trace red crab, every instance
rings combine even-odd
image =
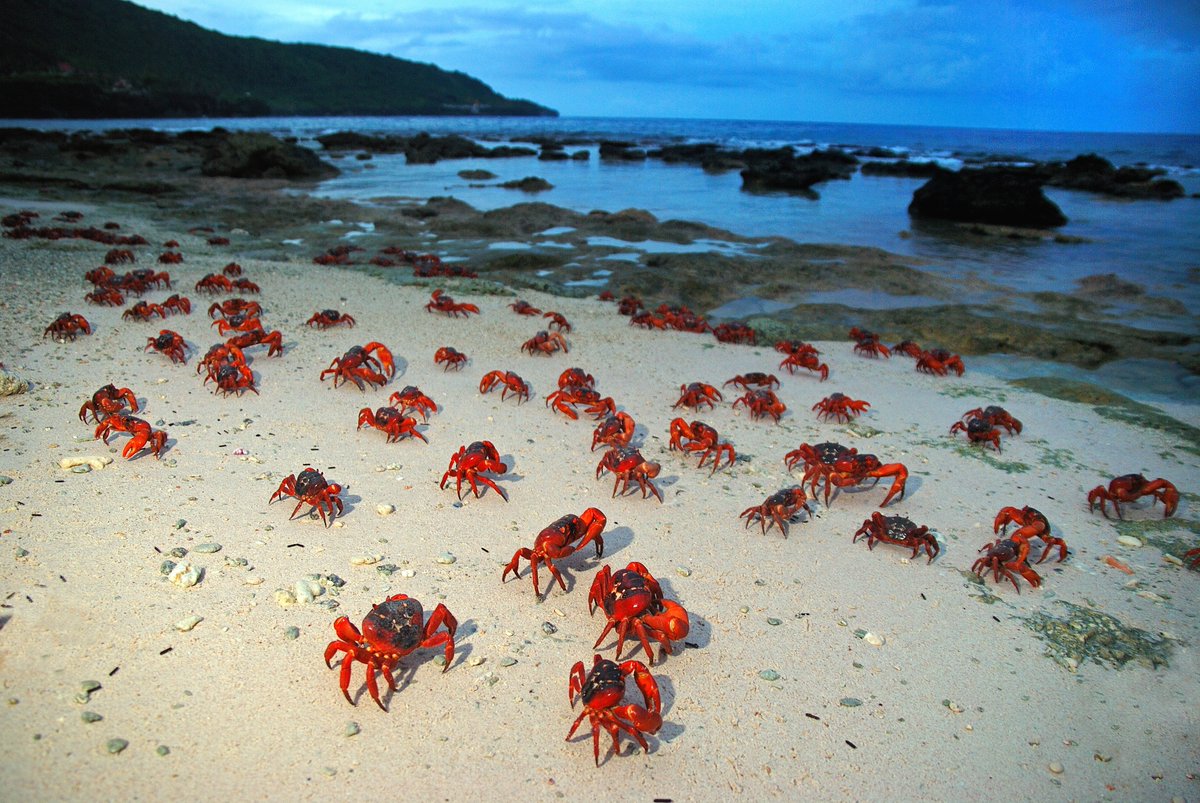
[[[574,419],[579,418],[572,406],[582,404],[587,405],[585,411],[598,419],[603,416],[615,414],[616,408],[614,400],[610,397],[600,397],[599,393],[590,387],[580,386],[565,386],[547,395],[546,404]]]
[[[452,664],[457,621],[444,604],[438,603],[426,622],[421,603],[403,594],[397,594],[374,606],[363,620],[361,633],[345,615],[335,620],[334,629],[339,639],[329,643],[325,651],[326,666],[332,668],[331,660],[339,651],[343,654],[339,685],[348,702],[355,704],[349,693],[349,682],[354,661],[365,664],[367,691],[383,711],[387,710],[380,698],[375,673],[383,674],[392,693],[397,689],[393,672],[400,659],[420,648],[431,648],[445,645],[444,673]],[[446,632],[437,632],[444,624]]]
[[[260,287],[255,283],[245,278],[237,278],[231,282],[233,290],[238,290],[244,292],[255,294],[260,293]]]
[[[135,262],[136,258],[133,252],[129,249],[120,249],[114,248],[105,253],[104,263],[112,265]]]
[[[779,491],[769,496],[759,505],[748,508],[738,516],[746,518],[745,525],[747,529],[754,520],[758,519],[764,535],[771,526],[777,525],[786,539],[788,530],[787,523],[803,509],[808,513],[811,521],[812,511],[807,502],[807,497],[801,486],[794,486]]]
[[[741,397],[734,401],[733,405],[734,409],[739,405],[745,405],[754,419],[758,419],[770,416],[778,423],[782,415],[786,410],[786,406],[772,390],[766,389],[748,391]]]
[[[510,391],[518,400],[518,404],[530,397],[530,387],[520,376],[512,372],[494,370],[484,375],[481,380],[479,388],[481,393],[487,393],[499,384],[503,386],[501,397],[502,402]]]
[[[440,289],[435,289],[431,295],[431,300],[425,307],[428,312],[440,312],[449,316],[456,317],[460,314],[468,318],[471,313],[480,314],[479,308],[473,304],[463,304],[457,303]]]
[[[983,445],[990,442],[999,454],[1001,450],[999,430],[983,418],[969,417],[965,422],[960,420],[951,426],[949,432],[953,434],[960,431],[965,433],[970,443]]]
[[[1184,561],[1190,561],[1189,568],[1200,570],[1200,547],[1186,551],[1184,554]]]
[[[208,374],[204,381],[205,385],[210,380],[215,381],[217,391],[226,396],[233,392],[240,396],[244,390],[249,390],[259,395],[254,383],[253,373],[244,361],[231,361],[208,368]]]
[[[577,695],[583,704],[583,709],[569,730],[566,739],[570,740],[586,716],[589,720],[592,730],[595,762],[599,765],[599,742],[601,727],[612,735],[614,754],[619,754],[619,734],[623,731],[632,736],[647,753],[650,749],[643,733],[655,734],[662,725],[660,695],[657,684],[644,663],[631,659],[620,664],[602,658],[597,653],[590,671],[585,672],[584,662],[579,661],[572,667],[569,684],[569,697],[573,709]],[[643,697],[644,705],[633,703],[620,705],[625,693],[626,680],[631,674]]]
[[[1067,545],[1063,539],[1051,535],[1051,527],[1047,518],[1039,511],[1029,506],[1019,509],[1010,506],[1001,509],[994,520],[994,532],[1002,532],[1008,538],[1020,544],[1027,544],[1030,538],[1039,538],[1046,544],[1041,558],[1036,562],[1040,564],[1047,558],[1053,548],[1057,546],[1059,550],[1059,563],[1067,557]],[[1011,535],[1007,534],[1008,524],[1015,524],[1019,527]],[[987,544],[984,549],[994,545]]]
[[[551,319],[549,326],[556,329],[561,332],[571,333],[573,327],[563,315],[554,311],[550,311],[543,314],[543,317]]]
[[[218,312],[225,318],[240,314],[244,314],[248,317],[259,317],[263,311],[261,305],[255,301],[249,301],[239,298],[232,298],[221,302],[215,302],[209,307],[208,314],[210,318],[215,318]]]
[[[1150,480],[1140,474],[1128,474],[1117,477],[1110,481],[1107,487],[1099,485],[1088,493],[1089,510],[1093,510],[1098,502],[1104,517],[1108,517],[1106,504],[1111,501],[1119,518],[1123,518],[1120,505],[1124,503],[1131,503],[1143,496],[1152,496],[1151,505],[1155,502],[1162,502],[1164,506],[1164,518],[1169,517],[1176,511],[1180,496],[1176,487],[1170,482],[1161,478]]]
[[[560,350],[565,353],[569,353],[567,341],[559,332],[549,332],[545,330],[540,330],[531,338],[522,344],[521,351],[527,351],[532,355],[540,353],[548,356]]]
[[[919,359],[923,350],[920,347],[916,342],[909,340],[904,340],[892,346],[892,352],[904,354],[915,359]]]
[[[314,326],[319,329],[324,329],[343,324],[351,328],[355,326],[356,322],[354,318],[348,314],[343,314],[336,310],[329,309],[314,313],[305,325]]]
[[[148,445],[156,458],[160,458],[162,450],[166,444],[167,436],[165,431],[152,429],[149,423],[137,417],[118,411],[102,420],[96,428],[94,436],[102,439],[106,445],[113,432],[122,432],[132,435],[131,439],[122,450],[122,456],[128,460]]]
[[[231,338],[226,342],[230,346],[245,350],[256,345],[268,345],[268,356],[282,355],[283,351],[282,334],[278,331],[269,332],[259,329],[241,334]]]
[[[242,275],[243,271],[242,267],[237,262],[230,262],[221,270],[224,275],[232,278],[237,277]]]
[[[362,346],[353,346],[342,356],[334,359],[328,368],[321,372],[319,380],[323,381],[327,375],[332,375],[334,388],[338,385],[339,380],[352,382],[361,390],[365,390],[364,382],[382,387],[396,373],[392,353],[382,344],[374,341]]]
[[[229,278],[222,275],[209,273],[196,283],[195,288],[196,292],[209,292],[213,293],[233,291],[233,285]]]
[[[215,326],[218,330],[219,335],[223,336],[230,332],[244,333],[265,331],[261,320],[256,316],[252,316],[246,313],[238,313],[225,318],[221,318],[214,320],[211,326]]]
[[[866,535],[868,548],[873,550],[874,543],[878,541],[912,549],[912,558],[916,558],[923,547],[928,556],[927,564],[931,562],[941,550],[938,542],[926,526],[919,526],[906,517],[896,516],[885,516],[875,511],[870,519],[865,520],[851,541],[856,542],[859,537]]]
[[[855,353],[865,357],[890,357],[890,350],[880,342],[879,336],[875,333],[859,329],[853,326],[849,332],[849,337],[857,342],[853,349]]]
[[[125,297],[120,291],[112,287],[98,287],[96,290],[85,295],[85,301],[92,304],[110,306],[122,306],[125,302]]]
[[[438,409],[436,403],[415,386],[405,386],[404,388],[391,394],[388,401],[389,405],[398,408],[401,414],[406,414],[412,410],[416,410],[422,416],[422,420],[426,422],[429,413],[436,413]]]
[[[1026,562],[1030,544],[1026,542],[1020,542],[1010,539],[1003,539],[984,546],[980,551],[987,550],[987,554],[977,560],[970,569],[983,580],[989,570],[993,572],[995,581],[1000,582],[1002,576],[1010,580],[1019,594],[1020,589],[1013,572],[1019,573],[1034,589],[1041,585],[1041,578]]]
[[[727,381],[723,385],[723,387],[732,384],[745,390],[750,391],[752,385],[769,389],[780,387],[780,383],[777,377],[772,374],[766,374],[759,372],[753,372],[743,375],[738,375]]]
[[[343,504],[338,495],[342,489],[341,485],[327,482],[321,472],[315,468],[307,467],[297,476],[293,474],[284,479],[269,500],[269,504],[285,497],[297,498],[298,502],[289,520],[294,518],[301,507],[306,504],[317,510],[326,526],[330,526],[337,515],[343,513]]]
[[[751,327],[743,323],[731,322],[720,324],[712,328],[713,335],[719,342],[752,345],[757,344],[757,332]]]
[[[977,408],[970,410],[963,414],[962,418],[964,422],[972,418],[978,418],[983,420],[993,427],[1003,427],[1009,435],[1022,433],[1022,425],[1021,421],[1011,416],[1003,407],[991,405],[984,408]]]
[[[373,427],[387,434],[386,443],[398,442],[405,435],[417,437],[428,443],[424,435],[416,429],[417,423],[416,418],[404,416],[402,412],[392,407],[379,407],[374,413],[368,408],[361,408],[358,419],[358,430],[365,425]]]
[[[159,336],[149,338],[144,351],[155,350],[169,357],[173,363],[186,363],[186,342],[179,334],[171,330],[160,330]]]
[[[944,349],[934,349],[921,353],[917,360],[915,368],[918,372],[928,373],[944,377],[950,370],[954,370],[958,376],[962,376],[965,370],[964,366],[960,357]]]
[[[800,350],[789,354],[780,364],[779,369],[787,369],[789,373],[794,373],[797,368],[804,368],[820,375],[820,381],[826,381],[829,374],[829,366],[819,360],[817,351]]]
[[[216,379],[216,375],[223,366],[232,365],[247,364],[244,353],[237,346],[224,343],[219,343],[212,346],[201,360],[197,363],[197,375],[206,369],[208,373],[207,381]]]
[[[568,514],[551,523],[536,536],[533,548],[521,548],[516,551],[502,573],[502,584],[510,571],[519,579],[519,562],[523,558],[529,562],[535,596],[540,596],[538,576],[538,563],[544,563],[562,590],[566,591],[565,581],[552,561],[562,559],[580,550],[589,543],[593,543],[596,557],[602,557],[604,545],[602,534],[608,520],[603,512],[594,507],[586,509],[581,515]]]
[[[620,299],[617,303],[617,309],[619,314],[627,316],[632,316],[638,310],[645,306],[639,297],[627,296]]]
[[[598,607],[609,619],[593,647],[597,647],[614,628],[617,632],[617,646],[614,658],[619,661],[625,641],[631,630],[641,644],[652,666],[655,662],[654,653],[648,640],[655,639],[661,646],[659,658],[672,653],[670,642],[681,640],[687,636],[691,625],[686,610],[676,602],[664,598],[660,585],[645,566],[638,562],[631,562],[625,568],[613,573],[608,565],[603,566],[594,579],[589,594],[589,610],[593,615]]]
[[[469,358],[455,349],[447,346],[448,347],[441,347],[435,352],[434,359],[434,364],[444,364],[444,371],[451,369],[460,370]]]
[[[538,309],[522,299],[520,299],[508,305],[514,312],[520,315],[531,316],[542,314],[542,310]]]
[[[680,386],[680,399],[673,405],[673,409],[681,406],[698,409],[704,404],[708,405],[710,409],[715,408],[714,400],[723,401],[723,395],[714,387],[705,383],[694,382],[689,384]]]
[[[590,374],[586,373],[583,369],[577,367],[573,367],[564,370],[558,377],[558,386],[560,389],[570,387],[583,387],[594,388],[595,384],[595,378]]]
[[[163,302],[162,307],[164,314],[173,314],[175,313],[190,314],[191,310],[191,306],[190,299],[174,293]]]
[[[481,495],[477,480],[499,493],[504,500],[508,502],[506,493],[489,478],[481,474],[486,471],[502,475],[508,471],[508,466],[500,460],[499,453],[490,441],[476,441],[467,446],[463,446],[451,457],[448,469],[444,474],[439,487],[444,489],[451,476],[456,476],[456,488],[460,501],[463,495],[462,482],[466,480],[477,499]]]
[[[895,497],[904,498],[906,481],[908,474],[906,467],[902,463],[884,464],[873,454],[855,454],[842,457],[835,461],[832,472],[826,475],[825,499],[828,506],[831,486],[844,487],[852,487],[872,478],[877,483],[879,479],[890,477],[895,478],[879,507],[884,507]]]
[[[839,392],[835,392],[813,405],[812,409],[818,412],[818,418],[828,419],[834,418],[841,422],[848,422],[871,406],[868,402],[853,399]]]
[[[803,443],[785,455],[784,461],[789,471],[795,468],[796,464],[803,462],[805,466],[805,472],[801,481],[802,486],[806,483],[810,483],[814,497],[820,480],[832,473],[834,464],[838,459],[857,454],[857,450],[834,442],[823,442],[813,445]]]
[[[166,313],[163,307],[157,304],[152,304],[143,300],[137,302],[131,307],[123,312],[122,318],[128,320],[149,321],[153,315],[157,315],[162,318],[166,318]]]
[[[598,479],[605,470],[612,472],[615,478],[612,496],[616,495],[619,488],[622,496],[628,491],[630,482],[636,482],[642,491],[644,499],[650,491],[662,502],[663,498],[661,492],[652,481],[660,472],[659,464],[647,461],[643,458],[638,449],[630,447],[611,447],[603,456],[596,469],[596,475]]]
[[[705,461],[711,456],[713,460],[710,477],[719,469],[723,453],[728,456],[728,465],[732,466],[736,460],[736,452],[730,443],[720,443],[718,432],[712,427],[698,420],[687,423],[681,418],[675,418],[670,423],[670,450],[678,449],[685,452],[702,452],[697,468],[702,467]]]
[[[160,254],[157,261],[162,264],[181,264],[184,260],[182,253],[168,251]]]
[[[600,444],[612,447],[623,447],[628,446],[633,436],[636,425],[632,417],[624,412],[617,412],[605,418],[597,425],[594,432],[591,450],[594,451]]]
[[[129,388],[118,388],[113,384],[108,384],[99,388],[92,396],[90,401],[86,401],[80,408],[79,415],[80,420],[86,423],[87,415],[91,414],[95,422],[99,423],[105,418],[122,411],[125,404],[129,404],[130,412],[139,412],[138,400]]]
[[[62,342],[68,340],[74,341],[79,332],[91,335],[91,327],[88,321],[81,315],[64,312],[47,326],[42,337],[53,335],[55,340]]]

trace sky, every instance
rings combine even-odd
[[[507,97],[528,99],[570,116],[703,118],[899,124],[1084,131],[1200,132],[1200,3],[1195,0],[740,0],[561,0],[519,3],[499,0],[140,0],[140,4],[227,34],[352,47],[468,73]]]

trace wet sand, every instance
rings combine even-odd
[[[843,340],[817,341],[831,378],[783,374],[771,348],[717,344],[709,336],[632,329],[610,304],[520,290],[521,298],[568,317],[570,354],[531,357],[519,348],[542,325],[507,308],[516,296],[450,291],[482,314],[456,320],[424,311],[433,284],[402,286],[362,271],[313,266],[309,249],[291,260],[255,258],[267,237],[223,231],[232,245],[212,248],[183,221],[151,206],[55,196],[43,213],[78,208],[87,224],[113,220],[150,240],[133,267],[150,267],[168,238],[183,245],[173,291],[192,298],[193,314],[159,323],[122,322],[121,309],[85,306],[83,277],[108,248],[84,241],[0,241],[0,360],[32,389],[1,399],[0,529],[7,554],[0,555],[0,670],[5,751],[0,778],[15,798],[126,799],[165,796],[258,798],[395,794],[398,783],[420,795],[460,799],[493,788],[505,797],[721,799],[738,792],[757,798],[991,797],[1011,794],[1081,799],[1197,796],[1200,574],[1177,564],[1197,543],[1197,447],[1188,429],[1110,413],[1104,400],[1054,398],[968,369],[963,378],[916,374],[911,359],[864,360]],[[690,615],[691,633],[651,669],[662,695],[664,723],[645,754],[627,738],[595,768],[586,730],[563,740],[576,714],[566,700],[570,666],[615,651],[612,638],[593,650],[604,620],[587,612],[587,592],[600,566],[643,562]],[[908,466],[907,495],[880,511],[931,527],[942,550],[931,564],[895,546],[850,541],[882,501],[887,483],[845,489],[780,531],[744,527],[740,512],[799,480],[782,459],[802,442],[836,441]],[[373,704],[355,665],[347,704],[322,657],[339,614],[359,623],[373,606],[396,592],[449,608],[459,621],[453,663],[443,674],[432,649],[405,658],[386,713]],[[283,357],[250,351],[260,395],[223,398],[201,383],[195,361],[217,338],[193,283],[233,260],[262,288],[263,323],[283,333]],[[561,371],[580,365],[638,422],[635,441],[660,470],[663,503],[634,494],[613,498],[611,476],[596,479],[589,420],[572,421],[543,404]],[[683,414],[709,423],[738,450],[739,462],[712,475],[666,447],[681,383],[721,383],[752,370],[780,374],[783,421],[751,420],[730,391],[715,409]],[[979,580],[970,571],[1002,506],[1036,506],[1071,548],[1067,560],[1037,565],[1041,588]],[[501,583],[503,565],[555,518],[591,507],[608,515],[603,558],[587,550],[560,561],[568,582],[536,599],[523,561],[519,579]],[[169,435],[163,458],[122,459],[123,435],[105,448],[77,418],[79,406],[108,381],[134,390],[146,420]],[[1135,471],[1172,480],[1184,494],[1178,513],[1165,521],[1146,501],[1127,507],[1124,526],[1087,510],[1086,491],[1114,476]],[[412,383],[440,405],[422,431],[429,440],[386,444],[382,432],[355,429],[358,413]],[[330,528],[267,501],[282,479],[309,464],[344,486],[345,513]],[[437,484],[460,445],[491,439],[510,468],[498,481],[510,496],[458,497]],[[395,353],[398,377],[366,393],[317,378],[333,357],[373,340]],[[966,409],[1000,403],[1025,424],[995,455],[947,432]],[[511,369],[532,383],[533,398],[523,405],[477,391],[481,375]],[[836,390],[872,404],[852,425],[818,421],[810,406]],[[41,337],[46,324],[64,310],[86,314],[95,331],[68,344]],[[190,344],[186,366],[142,349],[162,326],[177,330]],[[354,315],[357,328],[314,331],[303,324],[317,310],[331,307]],[[199,584],[181,589],[162,573],[167,559],[203,568]],[[309,575],[327,578],[313,603],[280,604]],[[444,372],[431,359],[446,344],[470,355],[462,372]],[[58,466],[71,456],[112,457],[106,468],[77,475]],[[192,615],[203,619],[186,633],[175,626]],[[83,681],[101,685],[78,702]]]

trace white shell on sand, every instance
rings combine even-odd
[[[205,618],[198,615],[191,615],[175,623],[174,628],[181,632],[187,632],[191,630]]]
[[[59,467],[64,470],[68,470],[75,467],[85,465],[94,470],[99,470],[112,463],[113,459],[107,456],[89,456],[85,457],[71,457],[59,459]]]
[[[202,574],[202,570],[186,560],[181,560],[169,573],[168,578],[171,582],[181,588],[186,588],[194,586],[201,580]]]
[[[879,647],[885,643],[885,639],[882,636],[869,632],[863,636],[863,641],[873,646]]]
[[[379,515],[384,516],[390,515],[394,513],[396,509],[394,505],[388,504],[380,504],[376,506],[376,511]]]
[[[1138,548],[1142,546],[1143,544],[1141,540],[1133,536],[1127,535],[1121,535],[1116,539],[1118,543],[1125,547]]]

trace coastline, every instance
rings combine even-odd
[[[8,600],[0,636],[8,759],[0,777],[15,794],[36,798],[143,797],[174,789],[214,795],[317,797],[345,784],[372,795],[394,791],[395,779],[457,799],[490,784],[516,796],[717,798],[740,792],[759,797],[882,797],[903,787],[936,800],[1012,789],[1072,798],[1196,796],[1199,576],[1163,559],[1195,546],[1198,460],[1189,438],[1017,387],[971,369],[962,378],[921,376],[906,357],[877,362],[854,356],[846,339],[816,342],[834,371],[829,381],[783,376],[784,421],[754,421],[729,406],[683,416],[710,422],[744,459],[711,477],[666,447],[678,385],[777,369],[777,353],[683,333],[635,331],[609,304],[518,287],[521,296],[572,321],[571,354],[532,358],[518,348],[537,326],[506,308],[514,298],[447,284],[456,300],[478,304],[483,314],[459,321],[425,313],[431,285],[391,284],[389,272],[314,267],[308,245],[300,258],[279,259],[281,234],[306,234],[345,206],[296,198],[270,227],[254,226],[217,248],[185,230],[235,210],[250,217],[260,192],[223,181],[230,205],[181,211],[61,190],[46,205],[83,210],[87,223],[113,219],[150,240],[135,267],[151,266],[162,241],[179,239],[186,261],[167,270],[197,309],[163,322],[194,344],[184,367],[142,349],[159,324],[121,323],[121,308],[86,308],[82,279],[107,249],[87,241],[0,241],[0,329],[6,366],[34,384],[29,394],[0,399],[5,428],[3,539],[20,556],[0,563]],[[586,613],[587,590],[598,567],[642,561],[692,616],[691,644],[652,669],[663,693],[665,722],[648,755],[628,748],[593,767],[589,738],[562,741],[574,714],[564,699],[570,664],[590,659],[602,622]],[[882,500],[882,487],[845,491],[781,536],[744,528],[737,514],[797,480],[781,459],[800,442],[834,440],[909,466],[907,497],[882,509],[936,529],[942,552],[930,565],[884,543],[869,551],[850,537]],[[359,623],[371,606],[396,591],[447,605],[459,619],[455,663],[443,674],[425,649],[402,662],[412,668],[384,714],[361,688],[362,666],[351,676],[358,707],[348,706],[321,657],[337,614]],[[263,289],[264,322],[284,333],[284,356],[252,355],[261,395],[221,398],[203,386],[192,367],[214,337],[193,282],[233,260]],[[562,369],[580,365],[638,421],[643,454],[661,464],[664,502],[611,495],[610,479],[597,480],[587,420],[570,421],[541,404]],[[1072,548],[1067,562],[1041,564],[1041,590],[968,578],[997,509],[1036,505]],[[509,556],[559,515],[593,506],[608,513],[603,560],[586,551],[563,561],[570,584],[536,603],[524,565],[518,580],[498,581]],[[121,459],[122,436],[104,448],[77,419],[78,405],[109,380],[131,388],[171,438],[163,458]],[[1083,627],[1146,631],[1121,671],[1086,659],[1073,671],[1043,655],[1038,614],[1062,618],[1078,608],[1091,613]],[[1185,496],[1172,520],[1140,503],[1121,527],[1086,509],[1086,490],[1130,470],[1172,479]],[[382,433],[354,429],[355,412],[415,383],[441,406],[424,430],[431,443],[385,444]],[[346,486],[347,512],[330,529],[266,500],[281,479],[309,462]],[[459,445],[492,439],[511,468],[500,481],[512,499],[456,497],[436,486]],[[333,389],[316,377],[334,355],[373,339],[391,347],[401,374],[382,390]],[[965,409],[1000,402],[1026,426],[995,456],[946,434]],[[317,604],[280,606],[274,594],[313,573],[343,578],[336,612]],[[522,405],[477,392],[479,376],[492,369],[514,369],[533,384],[534,398]],[[835,390],[873,404],[855,425],[817,422],[810,405]],[[177,589],[159,572],[164,554],[179,546],[206,572],[198,586]],[[95,333],[63,345],[41,337],[42,327],[65,309],[86,314]],[[326,306],[354,314],[356,329],[312,332],[303,321]],[[114,464],[83,475],[61,471],[57,460],[74,455],[113,456]],[[433,351],[451,344],[472,357],[461,374],[432,365]],[[103,684],[85,705],[72,701],[89,678]],[[1131,566],[1132,578],[1100,561],[1108,554]],[[186,633],[172,625],[193,614],[205,619]],[[1145,542],[1135,550],[1115,541],[1132,533]],[[130,741],[121,754],[107,753],[110,738]],[[855,632],[882,635],[880,647]]]

